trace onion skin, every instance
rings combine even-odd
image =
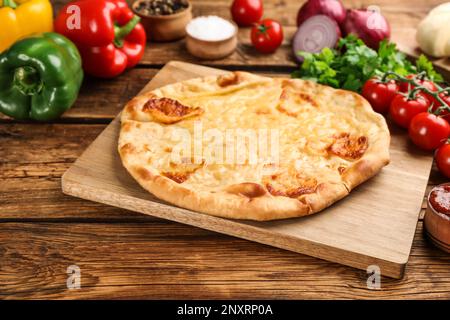
[[[324,47],[334,48],[341,37],[341,31],[337,22],[333,19],[325,15],[316,15],[306,20],[298,29],[292,41],[292,46],[295,58],[301,63],[303,62],[304,58],[298,54],[299,51],[303,51],[313,53],[319,53]],[[309,39],[309,43],[315,44],[316,48],[313,49],[305,47],[305,41]]]
[[[311,17],[315,15],[324,15],[328,16],[336,21],[340,26],[344,23],[346,16],[346,11],[341,1],[342,0],[309,0],[301,7],[298,13],[297,18],[297,26],[299,26],[306,20]]]
[[[347,11],[347,15],[343,27],[345,35],[354,34],[360,38],[365,44],[373,49],[377,50],[380,42],[384,39],[389,39],[391,32],[389,23],[381,14],[373,11],[369,11],[365,9],[351,9]]]

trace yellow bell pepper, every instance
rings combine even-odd
[[[51,32],[53,29],[53,10],[49,0],[0,0],[0,53],[8,48],[19,39],[30,35],[36,33]]]

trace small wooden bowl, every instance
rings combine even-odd
[[[430,198],[431,192],[435,189],[433,188],[428,196],[427,207],[424,219],[425,230],[427,235],[431,242],[439,248],[449,253],[450,253],[450,217],[444,214],[437,212],[430,203]],[[450,183],[446,183],[445,185],[449,185]]]
[[[186,33],[186,46],[188,51],[194,56],[201,59],[210,60],[215,60],[224,58],[228,56],[233,53],[236,49],[238,42],[237,36],[238,32],[238,26],[232,22],[231,23],[235,26],[235,31],[233,35],[227,39],[215,41],[209,40],[204,40],[196,38],[187,32]]]
[[[174,41],[185,37],[187,24],[192,20],[192,6],[190,2],[188,8],[175,14],[158,16],[152,15],[144,15],[137,10],[137,7],[140,2],[145,2],[145,0],[137,0],[132,4],[133,11],[141,18],[141,22],[144,27],[150,41],[165,42]]]

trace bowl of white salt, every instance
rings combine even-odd
[[[232,22],[217,16],[201,16],[192,20],[186,27],[186,43],[187,49],[192,55],[201,59],[214,60],[223,58],[231,54],[235,51],[238,42],[237,37],[237,33],[238,29],[237,25]]]

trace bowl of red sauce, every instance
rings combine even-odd
[[[450,183],[447,183],[434,187],[431,191],[428,197],[428,204],[424,220],[426,233],[431,241],[438,247],[446,252],[450,253]]]

